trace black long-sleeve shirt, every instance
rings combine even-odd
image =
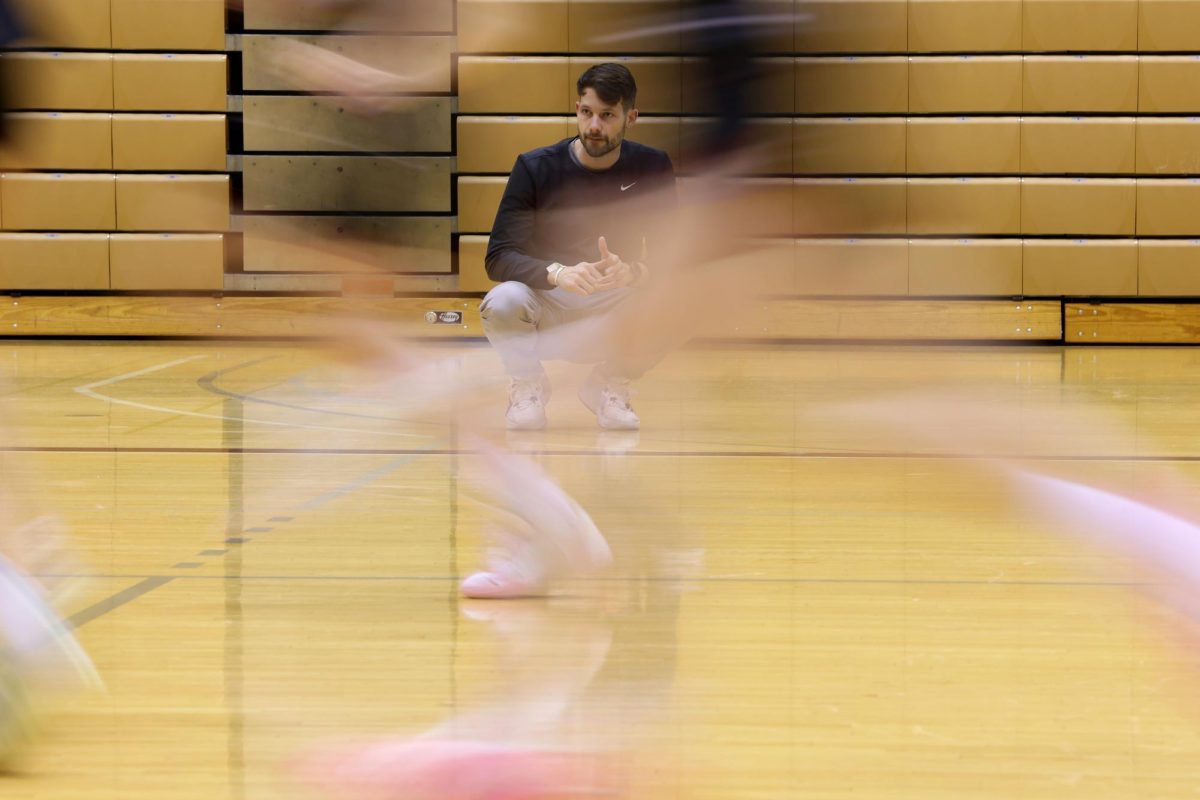
[[[517,281],[538,289],[551,289],[546,268],[553,263],[568,265],[599,260],[598,239],[603,235],[610,251],[629,263],[642,260],[643,242],[648,247],[651,263],[663,255],[655,251],[655,240],[661,240],[675,199],[673,166],[667,153],[629,140],[623,142],[618,160],[608,170],[592,171],[578,163],[569,151],[575,137],[519,155],[511,173],[493,225],[485,262],[488,275],[493,281]]]

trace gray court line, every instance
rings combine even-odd
[[[119,608],[160,587],[176,579],[172,576],[149,577],[130,587],[88,607],[67,618],[64,623],[69,629],[77,629],[101,616]]]

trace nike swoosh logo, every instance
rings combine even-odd
[[[627,185],[621,185],[620,190],[623,192],[631,188],[635,185],[636,185],[636,181],[632,183],[626,186]]]

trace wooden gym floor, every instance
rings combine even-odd
[[[1110,558],[1011,506],[993,480],[943,443],[912,443],[844,414],[846,403],[939,387],[979,390],[1018,413],[1034,406],[1074,419],[1112,419],[1112,426],[1028,428],[1020,454],[1131,489],[1160,475],[1200,481],[1200,350],[1131,348],[750,346],[688,349],[674,355],[640,384],[640,435],[600,433],[573,395],[584,368],[554,364],[550,430],[505,437],[502,385],[487,381],[452,402],[439,396],[439,370],[407,383],[319,346],[63,341],[0,343],[6,437],[0,456],[6,488],[26,514],[57,513],[69,525],[74,592],[63,607],[104,676],[108,693],[64,697],[47,734],[16,775],[0,779],[0,797],[66,800],[263,799],[310,797],[289,780],[287,766],[304,748],[332,740],[414,736],[435,729],[525,743],[617,748],[635,798],[693,800],[812,798],[1162,798],[1194,796],[1200,784],[1200,670],[1153,605]],[[529,453],[592,513],[619,557],[611,575],[565,586],[561,598],[497,604],[461,602],[455,583],[479,562],[481,513],[468,481],[475,434]],[[444,373],[494,368],[486,345],[462,342],[435,349]]]

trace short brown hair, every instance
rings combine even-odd
[[[610,62],[595,65],[586,70],[577,80],[577,94],[581,97],[588,88],[592,88],[602,101],[611,105],[622,104],[627,111],[635,107],[637,88],[633,75],[624,65]]]

